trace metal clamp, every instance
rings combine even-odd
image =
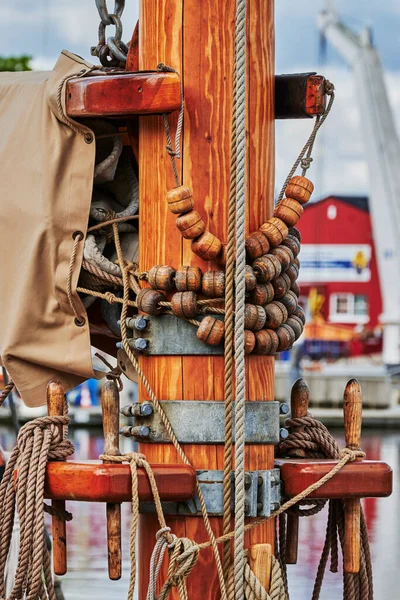
[[[280,469],[249,471],[245,473],[245,517],[267,517],[280,506],[281,494]],[[207,512],[209,516],[223,516],[223,471],[218,470],[214,471],[200,470],[197,473],[197,479],[204,497]],[[201,515],[200,503],[197,494],[194,499],[188,502],[176,503],[163,503],[164,513],[170,515],[177,515],[196,516]],[[232,472],[231,477],[231,509],[234,513],[235,500],[234,487],[236,473]],[[139,506],[142,513],[155,512],[154,504],[146,501]]]
[[[224,403],[219,401],[179,401],[160,401],[162,408],[168,419],[177,438],[180,443],[201,444],[223,444],[225,440],[225,410]],[[278,401],[255,401],[246,403],[245,420],[245,437],[246,443],[257,444],[277,444],[280,439],[280,430],[279,421],[280,407]],[[121,409],[122,414],[133,417],[133,426],[125,426],[119,431],[123,435],[135,437],[142,442],[167,443],[171,441],[159,414],[155,411],[151,401],[139,404],[129,405]],[[235,432],[233,432],[233,441],[235,441]]]

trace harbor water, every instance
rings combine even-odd
[[[67,507],[73,514],[74,518],[67,526],[68,540],[68,573],[60,579],[65,600],[82,600],[93,597],[97,600],[126,599],[129,575],[129,544],[130,504],[124,504],[122,510],[123,576],[119,582],[109,581],[107,571],[107,553],[105,519],[105,505],[93,503],[70,503]],[[391,497],[384,499],[364,499],[363,504],[369,532],[373,564],[375,599],[382,600],[398,597],[398,565],[400,561],[400,487],[398,478],[400,454],[400,432],[388,430],[383,431],[365,430],[362,439],[362,445],[369,459],[383,460],[389,463],[394,471],[394,489]],[[298,564],[288,567],[291,600],[310,600],[312,593],[313,583],[324,541],[327,513],[325,509],[318,515],[300,520]],[[69,432],[76,449],[75,459],[83,460],[96,459],[103,451],[102,430],[78,428]],[[326,575],[321,600],[340,600],[342,596],[342,578],[340,573],[333,574],[328,571]],[[12,429],[2,426],[0,430],[0,444],[9,451],[14,445],[15,439]],[[339,430],[332,430],[340,445],[344,445],[343,432]],[[129,451],[133,446],[129,439],[122,439],[123,451]]]

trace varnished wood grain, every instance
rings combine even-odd
[[[180,106],[180,77],[173,73],[154,73],[135,73],[87,77],[76,79],[71,79],[66,85],[66,109],[68,116],[74,118],[97,117],[128,117],[132,115],[143,115],[169,113],[178,110]]]
[[[266,591],[269,591],[271,575],[271,570],[272,548],[270,544],[255,544],[250,547],[249,556],[250,567],[257,578]]]
[[[82,463],[69,461],[67,462],[52,462],[47,465],[45,483],[45,497],[53,499],[98,502],[127,502],[131,500],[132,492],[130,468],[128,464],[103,464],[97,461]],[[195,492],[195,472],[192,467],[180,464],[175,459],[175,463],[163,464],[151,463],[159,491],[161,500],[166,501],[183,501],[193,499]],[[147,475],[143,469],[138,469],[138,491],[140,500],[149,501],[153,498]]]
[[[179,165],[183,185],[192,190],[195,207],[206,224],[206,229],[226,243],[227,207],[229,191],[230,135],[231,116],[235,2],[214,0],[147,1],[141,4],[140,25],[140,68],[152,68],[161,60],[180,71],[185,88],[185,110],[183,140],[183,159]],[[248,127],[248,231],[255,231],[272,214],[274,163],[273,128],[274,122],[273,95],[273,1],[250,0],[248,84],[249,102]],[[220,268],[217,263],[207,263],[192,253],[190,240],[182,240],[166,207],[165,192],[175,186],[165,148],[164,134],[161,120],[141,118],[140,133],[141,243],[140,253],[141,269],[145,270],[155,264],[186,265],[198,266],[204,271]],[[141,359],[142,366],[159,397],[164,399],[223,400],[223,357],[180,357],[150,357]],[[194,600],[219,598],[218,583],[212,550],[203,551],[188,584],[189,596]],[[247,399],[273,399],[273,359],[250,356],[247,361],[249,371]],[[189,459],[196,468],[219,469],[223,468],[223,448],[209,445],[186,446],[185,450]],[[142,517],[140,580],[139,598],[145,598],[148,578],[148,564],[153,545],[151,537],[156,530],[153,517]],[[174,532],[200,541],[208,538],[201,518],[192,518],[168,520]],[[273,464],[273,447],[257,447],[246,448],[246,468],[271,468]],[[177,454],[170,446],[141,447],[152,460],[173,461]],[[248,535],[247,542],[274,542],[273,525],[269,523]],[[211,519],[215,534],[221,533],[221,519]],[[175,600],[177,596],[174,589],[171,596]],[[141,386],[141,399],[146,397]],[[155,159],[159,167],[154,169]]]
[[[345,501],[344,507],[345,529],[344,568],[347,573],[358,573],[360,569],[360,527],[361,507],[360,500],[356,499],[350,499]],[[344,415],[344,425],[346,444],[347,447],[353,450],[357,450],[360,446],[362,418],[362,400],[361,387],[356,379],[352,379],[347,384],[345,389],[343,405]]]
[[[119,447],[119,393],[115,381],[107,381],[104,385],[101,392],[102,421],[103,425],[104,445],[104,453],[112,456],[117,456],[120,454]],[[106,507],[107,533],[108,557],[108,570],[110,579],[115,580],[120,579],[122,572],[121,537],[121,507],[119,503],[113,503],[107,502]]]
[[[53,561],[53,567],[55,575],[64,575],[67,571],[67,550],[66,521],[56,516],[52,516]],[[57,381],[52,381],[48,383],[47,392],[47,408],[49,416],[62,416],[64,408],[64,392],[61,383]],[[61,511],[65,511],[65,500],[52,500],[52,507],[56,510]],[[63,437],[63,426],[59,425],[58,427],[61,438]]]
[[[349,462],[330,480],[314,492],[309,495],[310,498],[325,498],[332,499],[370,497],[388,497],[392,492],[392,470],[386,463],[377,461]],[[332,460],[306,459],[277,459],[275,462],[276,466],[281,468],[281,478],[284,483],[285,496],[290,498],[296,495],[328,473],[339,462]]]
[[[309,402],[309,389],[306,383],[303,379],[298,379],[293,385],[291,391],[291,418],[302,418],[307,415]],[[287,533],[286,550],[285,555],[287,564],[297,564],[298,542],[299,516],[289,512],[287,516]],[[292,457],[305,458],[305,451],[301,449],[291,451]],[[299,427],[294,427],[289,430],[293,433],[301,432],[305,428]]]

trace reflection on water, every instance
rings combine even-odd
[[[103,600],[111,598],[125,598],[128,586],[129,568],[129,542],[130,508],[127,503],[122,506],[123,577],[119,582],[113,582],[108,579],[105,519],[105,505],[93,503],[69,503],[68,509],[73,513],[75,519],[67,525],[68,541],[68,574],[62,578],[62,587],[66,600],[81,600],[88,597]],[[400,499],[400,488],[397,475],[399,466],[400,432],[376,432],[366,429],[361,443],[369,459],[381,459],[389,463],[394,471],[394,493],[389,499],[365,499],[363,504],[369,531],[373,563],[375,596],[379,600],[397,596],[397,572],[400,559],[400,513],[398,506]],[[299,564],[288,567],[291,600],[310,600],[313,583],[324,540],[326,521],[326,510],[317,515],[300,520]],[[102,431],[72,430],[70,436],[76,448],[75,458],[80,460],[95,459],[103,452]],[[322,595],[323,600],[341,600],[341,575],[327,572]],[[11,449],[14,443],[14,437],[10,429],[0,428],[0,442],[4,448]],[[123,438],[121,442],[121,450],[125,452],[133,449],[131,440]],[[340,446],[345,445],[339,431],[338,438]]]

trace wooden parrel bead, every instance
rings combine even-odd
[[[148,282],[153,289],[158,289],[168,291],[174,289],[175,285],[175,270],[167,265],[155,265],[149,270],[147,278]]]
[[[189,291],[198,292],[201,290],[202,282],[202,272],[199,267],[191,266],[182,266],[177,269],[175,276],[175,286],[178,291]]]
[[[284,222],[280,218],[272,217],[260,227],[260,231],[267,237],[271,247],[276,247],[281,244],[288,234],[288,228]]]
[[[263,305],[267,304],[273,300],[274,296],[274,289],[271,283],[264,284],[260,283],[250,292],[250,299],[253,304],[259,305]]]
[[[195,317],[197,313],[197,297],[195,293],[191,291],[185,291],[183,292],[179,292],[174,294],[171,299],[172,309],[173,312],[177,317],[190,319]]]
[[[254,331],[258,331],[264,327],[266,320],[266,316],[264,308],[260,305],[246,304],[245,307],[245,317],[244,328]]]
[[[170,211],[175,214],[181,214],[186,213],[192,210],[194,205],[191,189],[184,186],[179,186],[179,187],[172,189],[167,192],[166,197]]]
[[[297,200],[290,198],[283,198],[280,202],[276,207],[274,211],[274,216],[279,218],[283,220],[288,227],[292,227],[297,224],[304,211],[303,207]]]
[[[296,257],[293,262],[294,262],[300,271],[300,261],[298,257]]]
[[[255,354],[264,355],[271,355],[276,353],[279,343],[279,339],[277,335],[274,330],[268,329],[264,329],[255,333],[256,341],[254,352]]]
[[[202,292],[205,296],[214,298],[219,297],[223,297],[225,292],[225,273],[221,271],[208,271],[203,274],[202,283]]]
[[[205,231],[196,239],[192,241],[192,251],[204,260],[209,261],[213,260],[217,257],[221,250],[222,245],[219,239],[211,233],[209,231]]]
[[[153,315],[157,315],[161,313],[162,307],[158,305],[160,301],[165,301],[165,296],[161,291],[155,290],[148,288],[144,288],[138,293],[136,300],[138,309],[143,312],[149,314]]]
[[[223,267],[225,267],[226,263],[226,259],[227,245],[225,244],[221,244],[221,249],[217,257],[218,263]]]
[[[224,337],[224,322],[215,318],[211,316],[205,316],[202,320],[196,334],[199,339],[210,345],[217,345],[221,343]]]
[[[244,331],[245,349],[245,353],[246,355],[250,354],[254,350],[256,342],[256,338],[254,332],[246,329]]]
[[[298,340],[302,333],[304,329],[304,326],[302,322],[299,318],[295,316],[290,316],[292,317],[289,317],[285,324],[291,327],[291,328],[294,332],[295,336],[295,340]]]
[[[303,308],[299,305],[298,305],[291,316],[295,316],[299,318],[302,322],[304,325],[306,321],[306,319],[305,314]]]
[[[283,246],[279,246],[276,248],[272,249],[270,253],[274,256],[279,260],[281,264],[281,268],[282,272],[286,271],[294,261],[294,256],[292,252],[289,247]]]
[[[295,237],[290,235],[288,235],[284,241],[283,240],[282,244],[284,247],[288,247],[292,252],[295,258],[296,258],[300,251],[300,244],[299,240]]]
[[[281,272],[281,265],[278,259],[272,255],[268,254],[259,258],[254,261],[252,267],[258,281],[265,283],[269,282],[275,277],[279,276]]]
[[[286,307],[282,303],[277,301],[274,301],[264,306],[266,317],[265,326],[270,329],[276,329],[280,326],[286,321],[288,317],[288,313]]]
[[[281,303],[285,306],[287,310],[289,315],[290,315],[294,312],[298,305],[297,298],[293,291],[289,290],[280,300]]]
[[[278,353],[288,349],[292,346],[295,341],[295,334],[293,330],[289,325],[283,324],[277,330],[276,328],[276,333],[279,339],[279,344],[277,349]]]
[[[193,239],[197,237],[202,234],[205,230],[205,224],[199,213],[193,210],[180,216],[176,220],[176,225],[185,239]]]
[[[257,280],[254,272],[251,266],[246,264],[245,269],[245,287],[246,291],[250,291],[254,289],[255,288],[257,284]]]
[[[293,263],[286,273],[289,278],[291,283],[294,283],[297,279],[299,274],[299,270],[296,264]]]
[[[314,189],[312,182],[308,179],[304,177],[300,176],[294,176],[290,180],[285,192],[287,196],[294,199],[298,201],[302,204],[306,204],[309,200]]]
[[[300,295],[300,288],[297,282],[295,281],[292,283],[291,284],[290,289],[294,292],[297,297],[301,296]]]
[[[245,241],[246,251],[250,259],[255,259],[267,254],[270,248],[270,244],[267,237],[260,231],[256,231],[248,236]]]
[[[273,279],[271,283],[274,289],[274,299],[280,299],[289,291],[291,283],[289,276],[285,273],[282,273],[281,275]]]
[[[301,241],[301,234],[299,230],[295,227],[290,227],[289,230],[289,235],[291,235],[297,238],[300,243]]]

